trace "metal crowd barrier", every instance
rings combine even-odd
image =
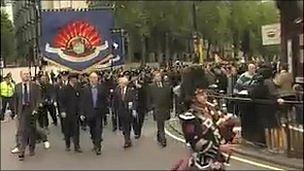
[[[287,119],[287,123],[282,125],[283,126],[286,133],[287,142],[287,153],[288,157],[290,157],[303,158],[303,123],[298,123],[295,118],[296,115],[303,115],[303,112],[299,113],[297,113],[296,108],[298,106],[293,106],[291,110],[288,111]],[[303,109],[303,104],[302,107]]]
[[[287,110],[287,113],[282,114],[287,117],[283,119],[286,121],[278,128],[269,129],[265,129],[266,145],[269,151],[277,153],[285,153],[288,157],[303,158],[303,120],[300,124],[295,118],[296,115],[303,115],[303,113],[296,113],[296,107],[301,107],[303,112],[303,101],[298,101],[284,100],[282,104],[283,106],[285,105],[292,106],[291,110]],[[238,103],[248,103],[261,104],[272,105],[278,102],[272,100],[266,99],[255,99],[243,97],[237,97],[222,95],[208,95],[211,97],[218,99],[223,99],[231,101],[234,101]]]

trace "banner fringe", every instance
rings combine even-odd
[[[80,11],[91,11],[106,10],[114,10],[114,8],[112,7],[98,7],[94,8],[96,7],[92,8],[74,8],[68,7],[70,8],[62,8],[58,9],[60,8],[53,9],[55,8],[51,9],[41,9],[41,12],[67,12],[71,11],[75,12]]]
[[[95,64],[81,71],[75,70],[74,70],[70,68],[60,64],[52,60],[45,57],[43,57],[44,60],[48,62],[52,63],[59,67],[63,68],[64,70],[74,72],[80,74],[81,74],[92,71],[93,70],[100,69],[102,70],[103,68],[98,68],[98,65],[104,65],[109,61],[102,62],[104,61],[98,62]],[[104,58],[108,58],[108,56],[111,60],[114,56],[111,54],[108,55]],[[107,66],[107,67],[111,67],[112,66]],[[106,68],[105,66],[104,69],[105,68]]]

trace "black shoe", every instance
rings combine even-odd
[[[76,148],[74,151],[78,153],[82,153],[83,152],[80,148]]]
[[[164,140],[160,140],[159,142],[162,147],[166,147],[167,146],[166,139],[162,139]]]
[[[16,115],[11,115],[11,119],[14,120],[15,116]]]
[[[66,147],[65,151],[69,152],[70,151],[72,150],[68,147]]]
[[[134,137],[135,139],[139,139],[140,137],[140,135],[135,135]]]
[[[18,157],[19,161],[24,161],[24,155],[19,155]]]
[[[56,122],[51,123],[55,126],[59,125],[56,123],[58,122]]]
[[[117,129],[117,127],[113,127],[112,131],[115,132]]]
[[[101,155],[101,148],[103,147],[99,148],[98,147],[95,151],[97,156],[98,155]]]
[[[157,134],[157,141],[160,142],[161,142],[161,139],[159,134]]]
[[[167,145],[166,141],[162,141],[164,142],[161,142],[161,146],[164,147],[168,146]]]
[[[126,142],[123,147],[123,148],[127,149],[125,148],[130,148],[132,145],[132,143],[130,142]]]

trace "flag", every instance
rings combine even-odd
[[[112,40],[113,44],[112,48],[113,48],[112,52],[114,56],[114,57],[111,64],[113,64],[110,66],[116,66],[124,64],[125,60],[125,57],[126,53],[124,45],[124,39],[121,34],[121,33],[117,32],[119,33],[113,33],[112,36]]]
[[[109,64],[112,58],[114,57],[111,53],[112,43],[111,30],[114,25],[113,15],[111,9],[99,9],[97,10],[58,10],[55,11],[51,10],[42,11],[41,15],[42,19],[41,25],[42,33],[40,44],[40,50],[43,56],[46,60],[76,71],[83,71],[93,66]]]

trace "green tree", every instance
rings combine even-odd
[[[7,61],[5,62],[12,61],[15,57],[15,45],[14,41],[15,37],[14,30],[12,23],[8,18],[8,14],[5,11],[1,10],[1,57],[5,59]]]
[[[259,1],[204,1],[198,2],[176,1],[97,1],[93,4],[96,6],[114,5],[115,26],[126,29],[129,33],[130,41],[130,51],[140,53],[146,58],[146,53],[153,52],[160,54],[166,53],[166,56],[170,56],[174,53],[179,52],[184,52],[188,50],[188,44],[194,30],[192,21],[193,17],[192,12],[192,4],[195,3],[197,7],[197,19],[198,31],[202,34],[203,38],[209,42],[210,47],[214,47],[224,53],[225,47],[234,47],[235,55],[241,49],[245,50],[248,55],[270,55],[278,52],[276,47],[263,47],[261,39],[261,26],[266,24],[277,23],[279,18],[277,10],[274,1],[263,3]]]
[[[211,51],[210,47],[212,46],[219,50],[224,51],[223,48],[224,50],[225,45],[233,43],[232,42],[232,35],[230,26],[231,14],[231,9],[226,1],[203,1],[199,3],[198,4],[198,27],[200,32],[201,32],[204,40],[205,38],[208,42],[207,57],[209,57],[210,49]]]
[[[262,47],[261,30],[261,26],[266,24],[279,23],[279,14],[274,1],[268,1],[265,3],[258,1],[230,1],[231,15],[231,30],[233,37],[233,41],[236,52],[240,49],[241,41],[243,46],[248,46],[248,52],[247,52],[249,56],[256,55],[269,55],[269,53],[275,54],[279,54],[278,46],[274,48],[272,47]],[[244,34],[248,33],[248,40],[244,39]]]
[[[184,39],[185,35],[191,35],[191,30],[189,26],[191,26],[191,22],[190,17],[191,13],[190,9],[191,5],[189,2],[166,1],[162,2],[158,1],[146,1],[145,6],[145,11],[147,11],[150,18],[149,22],[151,30],[151,35],[149,43],[151,52],[155,52],[159,54],[165,52],[167,59],[174,53],[178,52],[185,51],[186,46],[185,45],[186,40]]]

